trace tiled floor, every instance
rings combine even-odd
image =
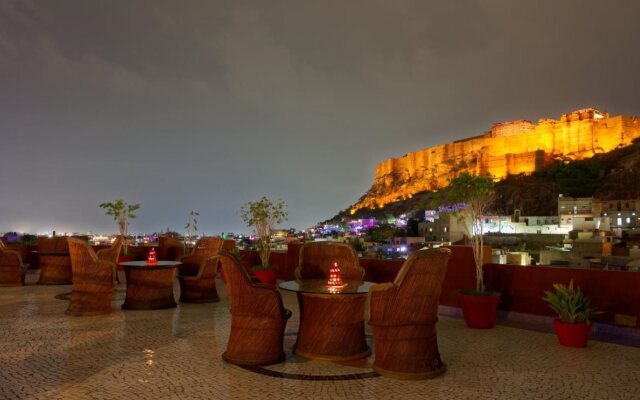
[[[182,304],[174,309],[151,311],[121,311],[119,307],[124,299],[124,284],[118,286],[111,315],[95,317],[68,317],[64,313],[68,302],[53,297],[71,290],[70,286],[29,286],[18,288],[0,288],[0,399],[237,399],[324,398],[374,399],[640,399],[640,349],[592,341],[586,349],[560,348],[554,335],[500,326],[488,331],[469,330],[461,320],[444,317],[438,322],[440,350],[449,370],[435,380],[415,382],[399,381],[375,376],[369,366],[374,357],[358,365],[343,365],[305,360],[291,354],[298,322],[297,303],[294,294],[283,293],[286,307],[294,311],[285,336],[286,363],[267,367],[260,373],[224,363],[220,356],[225,347],[230,321],[224,286],[220,281],[218,287],[223,301],[213,304]],[[341,376],[343,380],[290,379],[299,376]],[[269,376],[268,371],[278,372]]]

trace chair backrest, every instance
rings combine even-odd
[[[66,236],[56,236],[52,237],[40,236],[37,239],[37,245],[38,251],[43,252],[68,252],[69,250],[68,244]],[[88,242],[88,236],[84,235],[75,235],[70,237]]]
[[[39,252],[48,252],[67,251],[68,247],[66,243],[66,237],[51,237],[51,238],[44,236],[39,236],[37,239],[37,248]],[[64,239],[64,243],[62,242]]]
[[[220,250],[219,253],[221,266],[224,272],[229,294],[229,300],[233,309],[235,304],[243,297],[243,293],[246,292],[248,287],[252,281],[251,277],[248,272],[243,266],[241,261],[237,255],[226,250]]]
[[[80,266],[81,265],[94,264],[97,262],[98,258],[95,252],[91,246],[87,242],[76,238],[71,237],[67,238],[69,249],[72,266],[75,270],[76,265]]]
[[[284,315],[284,309],[281,297],[278,291],[274,286],[266,285],[253,281],[249,273],[243,266],[238,256],[222,248],[218,253],[220,257],[220,261],[225,275],[229,296],[229,301],[232,313],[238,315],[273,316],[279,315],[280,316]]]
[[[329,270],[336,261],[341,271],[343,280],[362,280],[364,276],[365,271],[359,264],[357,255],[353,247],[348,244],[336,242],[310,242],[305,244],[300,248],[299,264],[295,271],[295,275],[297,280],[310,279],[327,279],[329,276]]]
[[[200,263],[204,260],[217,255],[219,249],[221,249],[223,244],[223,239],[219,237],[201,237],[196,243],[192,252],[189,257],[191,260],[191,262],[195,262]]]
[[[0,266],[22,266],[22,260],[21,256],[19,252],[8,249],[4,244],[2,240],[0,240]]]
[[[232,239],[224,239],[221,249],[227,250],[229,251],[233,250],[236,246],[236,241]]]
[[[106,249],[103,249],[97,252],[97,254],[100,259],[116,263],[120,254],[124,241],[124,237],[120,234],[113,243],[111,247]]]
[[[433,321],[437,316],[437,311],[442,285],[451,253],[451,249],[439,248],[420,250],[414,253],[407,259],[398,273],[393,283],[397,289],[394,301],[394,306],[386,309],[391,315],[384,316],[383,319],[425,322]]]

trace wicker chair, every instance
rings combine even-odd
[[[63,236],[55,236],[50,238],[46,237],[38,237],[37,241],[38,255],[38,263],[40,270],[40,274],[38,284],[51,285],[68,284],[72,284],[72,271],[69,246],[68,247],[67,237]],[[74,238],[88,242],[88,236],[72,236]],[[59,253],[57,254],[46,254],[48,253]]]
[[[0,239],[0,286],[20,286],[24,285],[25,276],[28,268],[28,264],[23,264],[21,256],[19,252],[6,248],[3,242]]]
[[[116,264],[110,261],[100,259],[88,243],[82,240],[74,238],[67,238],[70,252],[73,276],[73,281],[71,301],[66,311],[67,315],[81,316],[105,314],[112,311],[111,304],[115,286]]]
[[[291,316],[291,312],[283,307],[282,298],[276,287],[256,282],[247,272],[236,255],[226,250],[220,250],[219,254],[222,267],[226,276],[232,319],[230,334],[226,350],[221,357],[229,363],[240,365],[266,365],[280,362],[284,360],[285,356],[283,349],[283,337],[287,320]]]
[[[219,264],[218,250],[223,249],[224,239],[217,238],[203,238],[199,239],[195,246],[193,254],[189,256],[185,256],[180,259],[183,263],[177,276],[179,281],[181,290],[180,301],[185,302],[200,303],[215,302],[219,301],[215,281]]]
[[[401,379],[429,379],[444,373],[446,367],[442,361],[438,350],[436,328],[438,303],[449,257],[452,252],[448,249],[430,249],[417,251],[409,257],[399,272],[394,282],[375,285],[369,289],[370,315],[370,324],[373,332],[375,348],[374,370],[384,376]]]
[[[345,243],[333,242],[310,242],[304,244],[300,251],[299,264],[295,271],[295,276],[297,280],[313,279],[327,279],[329,276],[329,269],[337,262],[344,280],[362,280],[364,276],[365,271],[359,264],[357,255],[353,247]]]
[[[103,249],[97,251],[96,254],[100,260],[105,260],[113,263],[117,265],[118,264],[118,260],[122,247],[124,243],[124,237],[120,235],[116,239],[113,243],[111,247]],[[116,275],[115,273],[116,282],[120,283],[119,277],[116,268]]]
[[[108,261],[117,264],[118,258],[120,254],[124,241],[124,236],[118,236],[110,248],[101,249],[96,252],[98,259]]]

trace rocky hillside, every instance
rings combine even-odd
[[[635,140],[632,144],[583,160],[568,162],[556,162],[542,171],[529,175],[509,175],[504,179],[496,183],[496,199],[493,206],[493,211],[498,214],[505,215],[513,214],[514,209],[519,209],[523,215],[557,215],[557,200],[560,193],[575,197],[586,197],[593,196],[603,200],[640,198],[640,140]],[[348,209],[342,211],[328,221],[375,217],[379,218],[388,215],[396,215],[417,210],[435,208],[446,196],[446,188],[437,192],[423,191],[415,194],[410,198],[388,203],[384,207],[371,210],[365,208],[359,209],[352,215]]]
[[[376,209],[404,199],[409,199],[419,193],[429,190],[439,190],[445,188],[451,179],[463,172],[479,175],[489,174],[497,179],[505,179],[510,175],[542,173],[557,162],[585,160],[597,155],[601,155],[631,144],[636,139],[640,138],[640,116],[611,116],[607,113],[593,108],[589,108],[562,115],[558,120],[543,118],[536,124],[526,119],[493,124],[490,130],[479,135],[445,144],[438,145],[407,154],[399,158],[392,158],[377,164],[372,186],[351,208],[352,213],[362,209]]]

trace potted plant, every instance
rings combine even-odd
[[[113,202],[102,203],[98,206],[105,209],[105,215],[112,216],[115,221],[117,221],[120,233],[124,237],[123,252],[124,257],[118,262],[127,261],[123,258],[128,258],[128,244],[127,240],[129,220],[137,217],[133,212],[140,208],[140,204],[129,204],[121,199],[118,199]]]
[[[546,291],[543,300],[549,303],[550,308],[557,313],[558,317],[553,322],[554,327],[560,344],[564,346],[573,347],[586,347],[592,324],[590,320],[595,315],[601,313],[590,307],[588,298],[584,294],[579,287],[574,287],[573,280],[571,280],[568,286],[557,283],[553,285],[555,292]]]
[[[287,219],[286,204],[281,200],[273,201],[264,196],[260,200],[247,203],[241,207],[240,213],[241,217],[248,227],[253,228],[257,237],[256,242],[260,258],[261,264],[252,268],[255,276],[265,283],[275,284],[277,279],[277,271],[275,267],[269,265],[269,260],[271,252],[271,239],[275,225],[280,223]]]
[[[471,243],[475,267],[475,277],[476,285],[475,289],[464,289],[459,291],[459,301],[467,327],[479,329],[491,329],[495,323],[500,294],[486,289],[483,279],[483,263],[484,251],[482,218],[487,212],[494,198],[494,184],[491,175],[475,176],[465,172],[451,180],[448,192],[449,199],[456,205],[450,210],[458,216],[458,221],[462,223]]]
[[[185,227],[186,233],[185,231],[184,239],[183,244],[184,242],[184,255],[187,256],[189,255],[190,251],[189,243],[191,243],[193,239],[194,233],[198,231],[197,224],[197,218],[195,218],[199,216],[199,212],[191,211],[188,216],[188,221]]]

